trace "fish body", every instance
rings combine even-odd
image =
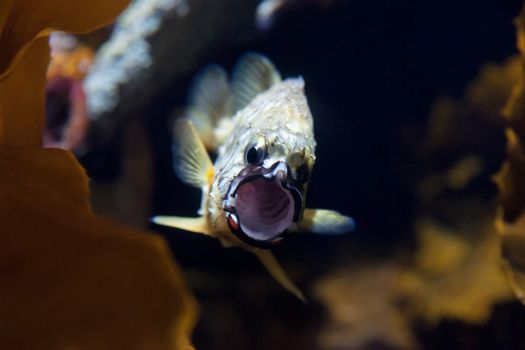
[[[354,224],[352,219],[335,211],[318,209],[305,209],[305,198],[310,177],[315,161],[315,141],[313,129],[313,120],[304,91],[304,80],[300,77],[283,80],[271,62],[262,55],[251,53],[242,57],[234,70],[231,84],[223,69],[217,66],[211,66],[203,71],[195,80],[190,97],[190,106],[187,112],[188,118],[176,121],[174,155],[176,172],[182,180],[202,189],[202,200],[198,218],[189,218],[160,216],[152,219],[156,223],[212,236],[220,240],[224,246],[239,246],[255,254],[270,272],[284,287],[303,300],[303,295],[285,273],[268,248],[280,242],[285,237],[298,231],[307,231],[325,234],[343,233],[352,230]],[[216,163],[212,164],[206,149],[217,152]]]

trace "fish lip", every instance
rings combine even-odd
[[[247,235],[242,228],[235,204],[230,204],[235,202],[236,196],[238,191],[241,186],[249,182],[259,179],[271,182],[278,182],[282,188],[288,191],[292,198],[294,203],[294,212],[292,222],[297,224],[302,214],[302,188],[298,188],[294,186],[294,182],[289,180],[291,180],[288,170],[284,176],[278,172],[274,173],[277,163],[283,162],[278,162],[268,169],[261,166],[249,166],[240,171],[234,180],[230,185],[230,189],[226,198],[228,204],[223,207],[224,212],[226,212],[227,222],[231,232],[243,242],[255,247],[267,249],[281,242],[287,235],[290,232],[288,228],[279,234],[272,238],[267,240],[258,240]]]

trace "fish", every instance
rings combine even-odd
[[[287,274],[272,253],[270,249],[298,231],[322,234],[340,234],[352,231],[355,226],[354,220],[333,210],[305,208],[305,198],[316,158],[313,119],[304,90],[305,83],[302,77],[282,79],[274,64],[260,53],[250,52],[243,55],[235,65],[230,81],[224,67],[213,64],[205,68],[195,78],[189,92],[189,104],[184,117],[176,120],[174,124],[174,144],[173,149],[174,169],[181,181],[201,189],[201,205],[196,217],[156,216],[151,219],[154,223],[217,238],[224,247],[240,247],[254,254],[277,281],[295,296],[306,302],[304,295]],[[214,164],[208,152],[217,154]]]

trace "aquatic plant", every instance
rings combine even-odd
[[[48,35],[51,30],[86,32],[108,23],[127,5],[127,1],[67,1],[5,0],[0,3],[0,238],[0,268],[2,275],[0,282],[0,336],[2,349],[54,349],[77,348],[108,349],[174,349],[191,348],[189,337],[196,315],[196,304],[166,246],[161,238],[97,217],[92,213],[89,201],[88,179],[84,170],[69,151],[42,148],[44,121],[44,93],[49,56]]]
[[[74,151],[80,147],[87,133],[89,125],[89,120],[82,83],[93,62],[94,52],[90,47],[80,43],[75,36],[60,32],[55,32],[50,36],[51,58],[47,72],[46,94],[45,98],[46,116],[44,135],[44,147],[56,147]]]
[[[506,259],[509,275],[514,291],[521,302],[525,303],[525,180],[525,151],[524,147],[525,139],[525,3],[519,15],[515,20],[517,31],[517,46],[521,56],[521,68],[518,74],[518,81],[514,86],[512,93],[508,100],[503,112],[504,117],[507,123],[506,133],[507,139],[507,159],[502,165],[500,171],[494,178],[499,188],[501,204],[497,225],[501,238],[503,255]]]
[[[420,162],[417,182],[418,214],[414,221],[415,249],[398,252],[379,261],[365,261],[348,259],[345,266],[340,266],[316,283],[316,295],[327,307],[329,317],[319,340],[322,349],[353,349],[372,348],[417,349],[423,346],[416,334],[423,329],[435,329],[447,321],[459,324],[483,326],[492,319],[495,306],[514,301],[513,289],[518,298],[525,304],[525,155],[523,145],[525,139],[525,4],[516,20],[519,55],[510,57],[500,64],[493,63],[482,66],[477,76],[468,86],[462,99],[441,96],[434,103],[423,139],[415,151]],[[499,192],[499,209],[493,194],[481,194],[479,190],[465,190],[475,181],[489,183],[489,176],[501,161],[502,153],[497,149],[498,134],[502,134],[503,123],[507,123],[507,157],[495,179]],[[484,345],[480,339],[470,339],[474,348]],[[503,268],[502,252],[508,267]]]

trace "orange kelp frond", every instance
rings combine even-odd
[[[0,264],[2,271],[0,286],[0,336],[2,348],[59,349],[190,349],[190,335],[196,318],[197,306],[166,246],[160,237],[100,219],[92,213],[89,202],[88,179],[84,170],[71,153],[63,150],[41,148],[44,119],[44,91],[49,58],[48,37],[42,37],[50,28],[81,32],[91,30],[110,21],[128,2],[119,0],[80,0],[75,2],[58,0],[0,0],[0,243]]]
[[[98,218],[89,211],[87,181],[83,170],[70,152],[56,149],[34,149],[13,151],[0,149],[0,264],[4,268],[0,285],[0,338],[4,349],[189,349],[189,338],[196,316],[196,304],[165,244],[157,235],[149,234]]]
[[[42,38],[34,41],[28,48],[18,63],[7,77],[0,81],[0,125],[0,147],[18,148],[25,147],[37,147],[41,146],[44,121],[44,89],[46,81],[45,75],[49,59],[47,39]]]
[[[0,81],[11,71],[14,64],[18,61],[34,39],[40,36],[46,35],[53,30],[62,30],[67,32],[80,33],[88,32],[111,22],[128,4],[130,0],[81,0],[77,1],[57,0],[42,1],[38,0],[2,0],[0,8],[0,50],[2,54],[0,58]]]

